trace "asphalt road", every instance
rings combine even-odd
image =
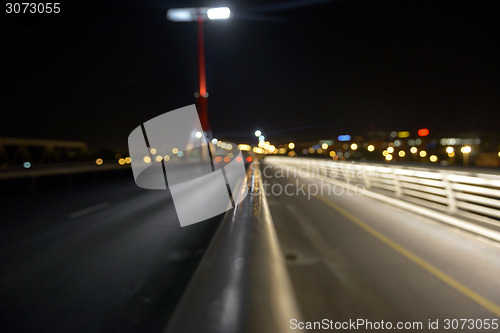
[[[151,191],[137,188],[131,175],[125,179],[41,191],[24,195],[3,193],[0,206],[2,214],[0,226],[0,332],[159,332],[163,329],[214,233],[218,224],[218,218],[183,228],[179,225],[174,207],[168,191]]]
[[[363,319],[371,321],[410,322],[423,322],[422,329],[398,330],[421,332],[478,332],[477,326],[472,329],[446,330],[444,319],[490,319],[500,318],[500,245],[467,233],[354,193],[348,193],[339,187],[329,193],[326,186],[318,195],[309,197],[298,189],[303,184],[321,184],[315,179],[284,177],[280,174],[273,174],[277,169],[270,168],[264,173],[271,212],[303,315],[303,321],[320,321],[325,318],[337,321],[345,321]],[[439,320],[439,330],[427,330],[428,319],[432,321]],[[489,329],[484,332],[496,332],[500,330]],[[283,192],[288,183],[287,189],[288,195]]]

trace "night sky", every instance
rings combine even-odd
[[[486,2],[424,1],[396,1],[392,3],[373,1],[237,1],[232,2],[186,1],[72,1],[61,2],[61,14],[6,14],[3,8],[0,20],[2,44],[2,82],[0,136],[43,138],[86,141],[94,148],[126,149],[128,133],[141,123],[164,112],[194,103],[193,93],[197,90],[197,74],[196,23],[173,23],[166,20],[166,10],[174,7],[225,5],[231,7],[234,15],[230,21],[205,23],[207,77],[210,122],[215,137],[249,142],[255,129],[261,129],[271,141],[300,140],[330,138],[342,133],[365,134],[370,130],[413,130],[425,126],[436,132],[489,130],[499,132],[500,88],[500,22],[496,8]]]

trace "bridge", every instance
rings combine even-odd
[[[181,229],[169,191],[145,191],[134,184],[130,169],[115,163],[127,170],[124,176],[89,183],[24,193],[2,193],[2,226],[0,253],[4,269],[1,277],[2,321],[10,331],[49,331],[206,332],[269,332],[319,331],[319,325],[337,325],[357,321],[361,330],[380,323],[430,332],[429,324],[437,322],[443,330],[446,320],[471,318],[486,331],[500,316],[500,177],[497,172],[471,169],[459,171],[437,166],[394,165],[282,156],[269,156],[247,165],[249,196],[227,214]]]

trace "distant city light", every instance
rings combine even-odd
[[[247,162],[252,162],[253,158],[250,156],[249,155],[246,159]]]
[[[308,152],[312,154],[313,153],[315,152],[315,148],[314,147],[310,147],[308,150]]]
[[[125,159],[125,163],[128,164],[132,163],[131,162],[131,158],[130,157],[126,157]]]
[[[418,152],[418,149],[415,147],[411,147],[410,150],[410,152],[414,154]]]
[[[461,148],[461,152],[464,154],[467,154],[471,152],[471,147],[469,146],[465,146]]]
[[[419,154],[421,158],[426,157],[427,153],[425,150],[422,150],[422,152],[421,150]]]
[[[251,150],[251,146],[247,144],[239,144],[238,147],[239,150],[245,151],[249,151]]]
[[[263,154],[264,150],[262,148],[258,147],[253,147],[252,151],[255,153],[259,154]]]
[[[426,128],[422,128],[424,129],[419,129],[417,133],[418,135],[422,137],[430,135],[429,134],[429,130]]]
[[[322,149],[327,149],[328,148],[328,144],[327,143],[323,143],[321,146]]]
[[[202,132],[201,131],[198,131],[195,133],[195,137],[199,139],[202,137]]]
[[[329,156],[332,157],[336,156],[336,155],[335,151],[330,151]]]
[[[172,148],[172,150],[171,150],[173,154],[177,154],[179,152],[178,148],[174,148],[176,147]]]
[[[261,135],[258,137],[259,141],[264,141],[265,140],[265,136],[263,135]]]
[[[99,158],[97,159],[96,160],[96,164],[98,165],[102,165],[103,163],[103,159]]]
[[[150,151],[151,154],[156,154],[157,152],[158,151],[154,148],[151,148]]]
[[[350,147],[352,151],[353,150],[357,150],[358,146],[356,143],[352,143]]]
[[[402,132],[398,132],[398,137],[401,138],[406,138],[410,136],[410,132],[406,131],[400,131]]]
[[[385,157],[385,158],[387,161],[391,161],[393,158],[394,157],[390,154],[387,154]]]
[[[392,147],[388,147],[387,150],[388,153],[393,153],[394,152],[394,148]]]
[[[416,145],[418,145],[422,144],[422,140],[420,139],[416,139],[415,142]]]
[[[157,155],[155,159],[157,162],[161,162],[163,158],[161,158],[163,157],[159,155],[158,156]]]
[[[23,165],[24,168],[29,169],[31,167],[31,163],[29,162],[24,162]]]
[[[124,165],[126,163],[124,158],[120,158],[118,161],[118,162],[120,165]]]
[[[294,151],[290,151],[287,155],[290,157],[292,157],[296,156],[296,153]]]
[[[184,156],[184,152],[183,151],[179,151],[177,154],[178,157],[183,157]]]
[[[386,150],[384,150],[382,153],[383,156],[386,156],[390,153]]]
[[[450,154],[454,152],[454,148],[450,146],[449,145],[446,149],[446,151],[449,155]]]
[[[170,160],[170,156],[168,155],[166,155],[163,157],[164,161],[169,161]]]
[[[151,158],[149,156],[145,156],[143,159],[144,162],[148,164],[151,163]]]
[[[369,152],[373,152],[375,148],[374,145],[369,145],[368,144],[367,149]]]
[[[256,130],[254,134],[257,138],[258,137],[262,135],[262,132],[260,130]]]
[[[432,155],[429,157],[430,161],[434,163],[435,161],[436,163],[438,159],[436,155]]]
[[[289,150],[290,149],[294,149],[295,148],[295,144],[292,142],[291,141],[288,145]]]
[[[405,151],[402,150],[398,152],[398,154],[400,157],[404,157],[406,155]]]
[[[211,144],[215,144],[213,145],[217,144],[218,140],[215,138],[213,138],[211,142],[213,143]]]
[[[400,147],[401,145],[401,141],[399,140],[395,140],[394,143],[395,148],[396,147]]]
[[[349,141],[351,140],[351,136],[349,135],[339,135],[338,137],[338,141],[344,142],[345,141]]]
[[[479,138],[441,138],[440,141],[441,145],[470,145],[475,144],[477,145],[481,143],[481,139]]]

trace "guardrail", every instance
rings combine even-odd
[[[338,180],[352,184],[361,184],[366,189],[387,195],[453,215],[500,227],[500,175],[493,174],[453,171],[391,165],[382,165],[363,163],[355,163],[305,158],[294,158],[270,156],[264,160],[275,164],[292,166],[314,174]]]
[[[117,163],[102,165],[97,165],[94,163],[88,163],[86,164],[62,164],[53,166],[25,169],[17,168],[17,170],[0,170],[0,180],[7,179],[11,179],[28,178],[48,176],[93,172],[114,170],[129,169],[130,165],[118,165]]]
[[[167,333],[189,332],[198,333],[238,333],[247,332],[270,333],[291,332],[289,325],[291,319],[296,318],[300,319],[300,314],[271,217],[266,197],[263,190],[259,164],[254,162],[249,167],[247,174],[248,184],[248,195],[240,204],[227,213],[192,279],[189,284],[166,329]]]

